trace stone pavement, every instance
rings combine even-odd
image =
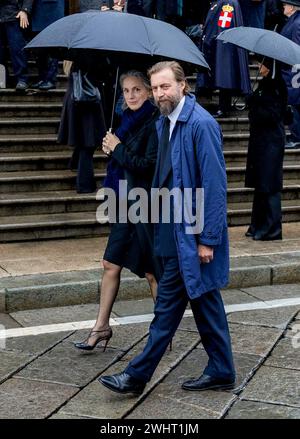
[[[51,307],[98,302],[102,267],[102,258],[107,238],[98,237],[94,238],[0,244],[0,312],[12,312],[26,309]],[[229,229],[231,262],[230,283],[229,288],[242,288],[266,285],[300,282],[300,223],[286,223],[283,227],[284,240],[272,242],[256,242],[244,236],[247,227],[235,227]],[[118,299],[124,300],[145,298],[149,295],[147,283],[128,272],[124,270]]]
[[[28,418],[75,419],[186,419],[287,418],[291,419],[300,418],[300,283],[225,290],[222,294],[226,306],[232,339],[235,363],[237,371],[237,384],[233,391],[186,392],[179,387],[186,378],[199,376],[207,361],[207,357],[200,340],[192,316],[184,317],[174,338],[172,351],[167,350],[154,376],[141,397],[114,394],[98,383],[97,379],[102,373],[109,374],[121,371],[132,357],[143,348],[147,334],[149,315],[154,307],[150,298],[137,300],[115,302],[112,319],[114,335],[105,353],[98,347],[93,351],[85,354],[73,348],[73,342],[84,339],[89,329],[80,330],[80,323],[94,319],[97,311],[97,304],[91,304],[19,311],[0,315],[0,323],[6,327],[8,336],[0,351],[0,419]]]

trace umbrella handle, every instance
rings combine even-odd
[[[119,76],[119,66],[118,66],[116,74],[115,87],[114,94],[113,105],[112,109],[111,122],[109,130],[109,132],[111,132],[113,127],[114,114],[116,101],[116,97],[118,84]]]

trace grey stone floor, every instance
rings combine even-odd
[[[184,317],[174,338],[172,351],[167,350],[152,379],[141,397],[123,396],[110,392],[98,383],[97,379],[102,373],[109,374],[123,370],[129,360],[142,350],[147,336],[149,322],[113,326],[114,335],[105,353],[98,346],[93,352],[83,353],[73,348],[73,342],[84,339],[90,330],[73,330],[8,338],[0,351],[0,419],[33,418],[68,419],[190,419],[245,418],[255,419],[264,418],[300,418],[300,305],[269,309],[231,312],[228,316],[237,375],[236,388],[231,391],[186,392],[180,388],[182,382],[188,378],[200,375],[207,362],[207,357],[200,340],[192,317]],[[0,315],[0,324],[8,329],[93,320],[97,312],[97,304],[82,305],[22,311]],[[300,297],[300,284],[281,285],[227,290],[222,294],[225,305],[230,305]],[[149,314],[153,309],[152,299],[117,301],[113,311],[113,317]]]

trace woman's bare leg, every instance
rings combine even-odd
[[[154,303],[155,303],[157,295],[157,283],[155,278],[153,274],[149,273],[145,273],[146,278],[149,284],[151,296],[152,296]]]

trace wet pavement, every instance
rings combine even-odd
[[[236,387],[229,391],[187,392],[181,389],[181,383],[189,378],[199,376],[206,364],[207,358],[193,320],[188,309],[174,338],[172,351],[167,350],[152,379],[140,397],[112,393],[98,383],[97,379],[102,373],[111,374],[123,370],[129,360],[144,348],[153,306],[151,298],[116,302],[112,317],[113,337],[104,353],[100,346],[88,353],[77,351],[72,344],[86,337],[97,313],[97,303],[19,311],[0,314],[0,323],[6,330],[7,339],[0,339],[0,419],[28,418],[71,419],[226,419],[248,418],[255,419],[300,418],[300,283],[230,289],[223,291],[223,298],[228,316],[237,375]]]

